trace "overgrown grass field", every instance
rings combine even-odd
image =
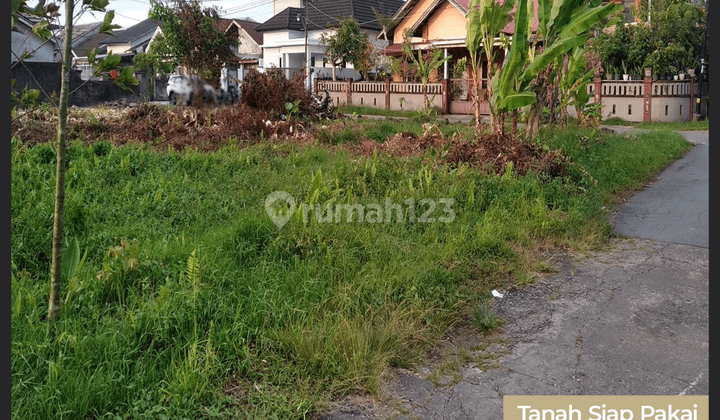
[[[60,321],[46,324],[55,177],[55,152],[48,144],[29,148],[12,139],[11,257],[11,415],[13,419],[153,419],[306,418],[335,398],[349,393],[378,391],[380,373],[389,366],[411,366],[454,321],[473,316],[473,308],[494,289],[532,282],[536,273],[551,270],[542,252],[557,245],[583,250],[601,246],[612,233],[606,215],[615,195],[641,186],[691,146],[677,134],[652,132],[635,136],[602,135],[574,128],[541,132],[540,142],[553,149],[564,148],[576,163],[576,177],[562,179],[539,175],[496,175],[468,166],[451,167],[435,164],[426,156],[400,159],[381,155],[364,158],[324,146],[355,138],[328,138],[314,146],[270,143],[246,147],[230,146],[214,153],[158,151],[143,147],[72,143],[69,152],[65,225],[68,243],[77,239],[81,257],[75,275],[64,280]],[[264,208],[266,197],[274,191],[287,191],[298,204],[385,206],[388,200],[403,207],[402,217],[361,222],[344,218],[320,223],[311,211],[306,223],[298,211],[279,229]],[[451,221],[411,222],[410,203],[431,217],[454,216]],[[388,122],[372,124],[378,137],[408,129]]]

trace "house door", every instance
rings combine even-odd
[[[228,78],[228,89],[232,87],[238,87],[239,82],[238,73],[238,69],[236,68],[230,68],[227,70]]]
[[[451,114],[461,114],[470,115],[474,114],[473,102],[475,95],[479,95],[481,99],[480,108],[481,115],[489,115],[489,104],[485,98],[487,91],[487,70],[486,61],[481,61],[481,85],[479,91],[475,88],[474,78],[472,66],[468,61],[466,69],[462,74],[455,71],[455,62],[451,63],[449,67],[449,72],[453,78],[449,80],[448,87],[449,91],[450,111]]]

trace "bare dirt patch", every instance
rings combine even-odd
[[[430,149],[436,149],[443,150],[440,159],[445,163],[455,166],[465,163],[478,167],[486,167],[498,174],[502,174],[511,162],[513,171],[523,176],[526,172],[543,172],[553,176],[561,177],[567,175],[568,158],[558,151],[543,150],[540,146],[533,143],[521,141],[518,136],[507,133],[487,133],[469,140],[457,135],[450,138],[444,137],[436,125],[426,124],[422,135],[418,136],[412,133],[399,133],[382,143],[371,141],[363,141],[354,149],[359,153],[365,155],[371,155],[376,152],[382,152],[399,157],[406,157],[421,154]]]
[[[102,140],[118,144],[138,144],[149,145],[161,151],[190,148],[201,151],[211,152],[230,144],[249,145],[264,142],[310,145],[319,143],[313,131],[321,125],[303,120],[286,119],[274,112],[267,112],[244,105],[209,108],[167,107],[144,103],[132,108],[120,108],[109,106],[86,109],[78,108],[70,110],[68,127],[69,139],[91,143]],[[432,149],[439,151],[435,155],[438,164],[457,166],[464,164],[487,169],[501,175],[511,166],[512,171],[520,175],[530,172],[540,172],[559,177],[566,176],[568,167],[573,164],[561,152],[545,150],[534,143],[521,141],[518,136],[504,133],[486,133],[469,139],[456,135],[449,138],[443,135],[436,124],[425,124],[422,136],[407,132],[397,133],[382,142],[364,140],[357,144],[326,146],[330,148],[341,148],[362,156],[371,156],[375,153],[382,153],[401,158],[421,155]],[[28,146],[55,140],[57,113],[31,111],[13,120],[11,126],[11,135],[16,135]],[[321,127],[325,130],[332,129],[331,125]]]

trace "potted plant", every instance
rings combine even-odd
[[[643,79],[642,74],[643,76],[643,67],[640,65],[638,65],[633,68],[631,75],[632,80],[641,80]]]
[[[611,65],[605,64],[604,66],[603,64],[603,68],[605,79],[606,80],[612,80],[614,76],[612,70]]]
[[[667,80],[667,78],[669,63],[668,57],[664,54],[664,50],[654,50],[651,54],[647,56],[644,62],[644,67],[651,67],[653,70],[653,80]]]
[[[688,75],[690,78],[694,78],[698,68],[700,67],[700,63],[698,59],[697,58],[693,58],[688,61],[686,71]]]
[[[616,80],[617,81],[622,79],[622,75],[621,75],[618,67],[614,65],[611,65],[610,68],[611,68],[611,72],[613,76],[612,80]]]
[[[625,81],[629,80],[629,74],[627,69],[627,65],[625,61],[622,61],[621,65],[622,67],[622,77]]]

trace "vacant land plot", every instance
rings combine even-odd
[[[618,196],[646,183],[659,170],[691,147],[680,135],[650,132],[634,136],[600,133],[578,128],[542,131],[540,140],[531,144],[510,136],[489,140],[473,133],[467,126],[400,121],[283,121],[259,111],[236,107],[207,111],[143,106],[130,110],[75,110],[71,119],[65,224],[68,243],[78,241],[81,257],[75,277],[64,279],[61,319],[50,326],[46,322],[55,171],[52,115],[38,111],[12,121],[11,239],[12,416],[19,419],[154,418],[301,418],[312,415],[338,396],[376,391],[381,373],[389,366],[412,367],[451,325],[479,318],[474,312],[493,289],[530,283],[538,272],[555,270],[546,260],[547,251],[568,247],[580,251],[601,246],[612,232],[606,216]],[[476,322],[478,334],[488,325]]]

